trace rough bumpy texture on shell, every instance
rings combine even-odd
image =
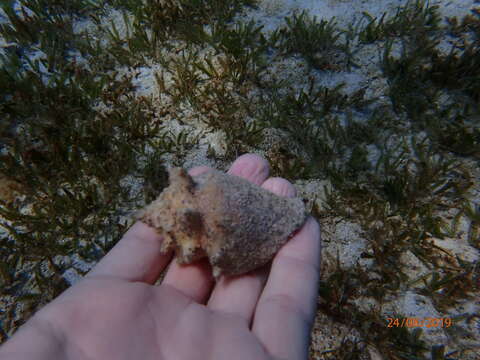
[[[237,275],[245,273],[266,264],[289,238],[291,234],[303,224],[307,216],[302,199],[280,197],[242,178],[213,170],[191,178],[184,169],[178,168],[169,169],[170,184],[157,199],[140,212],[137,217],[157,230],[164,238],[162,251],[175,249],[179,263],[190,263],[207,256],[212,266],[216,277],[220,275]]]

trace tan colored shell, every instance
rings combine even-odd
[[[222,275],[237,275],[245,273],[266,264],[288,239],[291,234],[302,225],[306,218],[305,207],[301,199],[280,197],[242,178],[213,170],[191,178],[186,171],[180,168],[171,168],[169,172],[170,184],[157,198],[137,215],[140,220],[153,227],[164,237],[162,251],[175,250],[178,263],[190,263],[207,256],[213,268],[215,277]]]

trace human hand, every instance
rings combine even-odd
[[[153,285],[170,261],[172,254],[161,254],[160,249],[162,238],[151,228],[140,222],[134,224],[119,242],[83,279],[37,313],[6,343],[0,348],[0,359],[77,359],[81,360],[128,359],[233,359],[306,359],[308,354],[309,337],[316,306],[320,259],[320,232],[318,223],[311,216],[299,231],[286,243],[275,257],[270,269],[262,268],[241,276],[222,278],[215,284],[211,274],[211,268],[206,260],[188,265],[180,265],[172,261],[160,286]],[[257,155],[248,154],[239,157],[233,164],[228,173],[240,176],[281,196],[295,196],[293,185],[282,178],[268,178],[268,163]],[[189,170],[192,176],[209,170],[205,166]]]

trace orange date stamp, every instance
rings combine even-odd
[[[391,328],[396,327],[405,327],[409,328],[418,327],[432,328],[437,327],[447,328],[453,325],[453,322],[451,318],[431,318],[427,317],[423,318],[408,317],[406,318],[387,318],[388,323],[387,327]]]

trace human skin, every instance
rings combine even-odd
[[[31,359],[99,360],[110,359],[154,359],[158,360],[183,359],[252,359],[282,359],[286,360],[307,359],[310,332],[316,309],[321,247],[319,224],[310,216],[306,222],[279,251],[269,266],[235,277],[222,277],[216,284],[212,277],[210,265],[205,260],[189,265],[180,265],[172,260],[172,253],[164,254],[160,252],[162,238],[150,227],[140,222],[135,223],[113,249],[81,280],[35,314],[13,337],[0,347],[0,358],[6,360]],[[264,158],[251,154],[246,154],[238,158],[232,165],[228,173],[243,177],[281,196],[295,196],[294,187],[286,180],[279,178],[268,178],[269,166]],[[205,167],[197,167],[188,172],[193,176],[209,170]],[[162,285],[154,285],[160,274],[168,266]]]

